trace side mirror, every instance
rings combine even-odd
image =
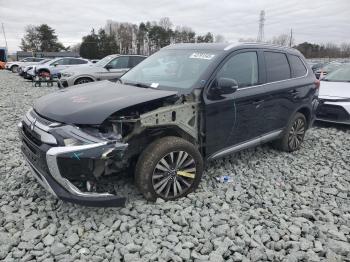
[[[57,67],[58,65],[58,63],[54,63],[54,66]]]
[[[105,67],[108,71],[113,68],[112,67],[110,64],[109,64],[108,63]]]
[[[227,78],[220,78],[218,79],[217,80],[217,85],[214,89],[215,92],[220,95],[231,94],[235,92],[238,88],[238,84],[236,80],[235,79]]]

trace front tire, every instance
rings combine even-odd
[[[155,201],[158,197],[167,200],[173,200],[185,196],[197,188],[203,172],[203,160],[200,153],[193,144],[179,137],[165,137],[157,140],[150,144],[142,153],[137,161],[135,173],[135,181],[138,188],[147,200]]]
[[[12,74],[13,73],[17,73],[18,71],[18,66],[15,65],[11,67]]]
[[[75,85],[88,83],[93,82],[93,80],[89,78],[85,77],[84,78],[80,78],[75,81],[74,84]]]
[[[284,133],[281,139],[278,140],[274,143],[276,148],[280,149],[280,150],[288,152],[292,152],[297,150],[300,148],[304,138],[307,128],[307,121],[305,117],[302,113],[297,112],[294,116],[289,123],[287,128]]]

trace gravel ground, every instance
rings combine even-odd
[[[17,137],[16,124],[37,98],[58,88],[36,88],[10,72],[0,70],[0,120],[1,124],[0,135],[1,144],[0,163],[0,260],[11,261],[196,261],[350,261],[350,129],[341,126],[319,127],[309,130],[303,148],[297,152],[289,154],[276,151],[267,146],[251,149],[212,163],[207,168],[199,189],[188,197],[172,202],[147,203],[136,191],[124,208],[108,208],[100,209],[77,206],[54,199],[40,187],[31,175],[20,153],[20,143]],[[224,174],[233,176],[234,183],[224,184],[216,182],[213,177]]]

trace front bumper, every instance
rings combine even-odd
[[[58,87],[61,88],[67,88],[69,86],[67,80],[62,79],[58,79],[57,84]]]
[[[20,136],[22,143],[21,149],[24,157],[29,165],[34,176],[45,189],[55,197],[65,201],[86,206],[107,207],[116,207],[125,205],[126,198],[107,193],[83,192],[75,186],[71,180],[63,171],[78,172],[75,170],[80,170],[83,172],[88,172],[86,165],[87,161],[92,161],[95,159],[107,159],[113,151],[114,156],[119,153],[121,156],[126,148],[126,144],[118,144],[107,142],[103,142],[77,146],[59,146],[55,145],[55,139],[41,123],[37,123],[33,126],[31,117],[27,114],[23,121],[18,125]],[[71,164],[75,165],[75,168],[70,169],[63,165],[67,161]]]
[[[329,99],[320,99],[320,104],[317,109],[316,116],[316,120],[318,121],[334,123],[345,124],[349,125],[350,123],[350,101],[333,101]]]

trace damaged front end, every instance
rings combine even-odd
[[[119,142],[116,136],[93,136],[78,127],[52,122],[39,116],[34,110],[30,110],[25,116],[18,126],[22,143],[22,151],[25,158],[29,164],[35,176],[41,185],[54,196],[66,201],[82,205],[93,206],[123,206],[127,198],[118,196],[109,192],[100,192],[92,189],[94,182],[104,175],[113,173],[114,163],[123,164],[123,156],[128,144]]]
[[[126,169],[131,168],[140,154],[152,141],[165,135],[171,135],[182,136],[198,145],[198,104],[198,97],[192,95],[185,98],[176,96],[163,100],[135,105],[116,112],[99,125],[69,125],[50,121],[37,114],[33,109],[28,112],[19,126],[19,130],[22,141],[22,151],[36,178],[50,193],[63,200],[78,204],[90,206],[121,206],[125,205],[126,197],[119,197],[113,186],[113,181],[119,178]],[[108,185],[103,188],[101,184]]]

